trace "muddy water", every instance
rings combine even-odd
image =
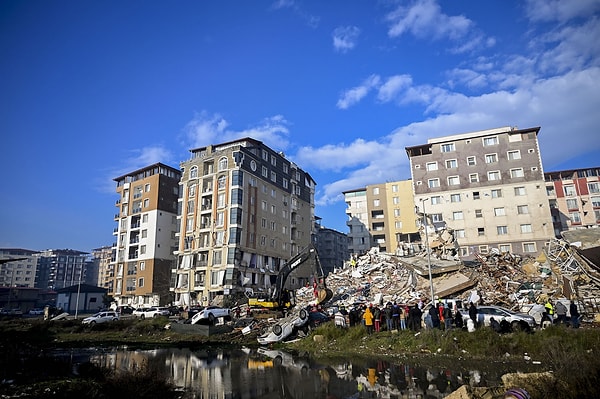
[[[317,362],[307,357],[293,355],[284,351],[258,348],[190,350],[173,348],[150,350],[130,350],[125,348],[58,350],[45,354],[69,364],[64,369],[76,374],[79,365],[89,362],[118,371],[146,367],[150,367],[195,398],[362,398],[380,397],[395,398],[443,398],[463,384],[475,386],[494,386],[499,384],[501,375],[506,371],[501,367],[485,371],[467,367],[455,360],[450,367],[419,366],[409,361],[390,362],[376,359],[358,360],[348,359],[331,361],[327,363]]]

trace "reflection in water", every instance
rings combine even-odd
[[[128,371],[145,366],[157,372],[189,394],[185,397],[206,398],[331,398],[443,398],[463,384],[470,384],[474,386],[497,385],[500,379],[500,370],[498,375],[483,374],[476,370],[467,373],[455,372],[451,370],[419,367],[374,359],[364,361],[350,360],[329,364],[318,363],[306,357],[294,356],[284,351],[263,348],[215,349],[194,350],[171,348],[151,350],[131,350],[124,348],[80,351],[71,360],[80,364],[88,360],[97,365],[119,371]]]

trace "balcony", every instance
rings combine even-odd
[[[114,217],[115,220],[118,220],[120,218],[120,214],[115,214]]]
[[[139,237],[133,237],[135,238],[131,238],[129,242],[129,244],[135,244],[139,243]]]
[[[135,193],[133,197],[135,199],[141,198],[142,197],[142,193],[141,192],[139,193]]]
[[[137,223],[132,223],[131,225],[131,229],[136,229],[140,228],[141,224],[140,222],[135,222]]]
[[[135,208],[132,210],[132,214],[142,213],[140,212],[142,212],[142,208]]]

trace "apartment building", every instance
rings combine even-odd
[[[477,253],[485,254],[494,248],[503,252],[536,256],[543,248],[544,243],[553,237],[554,233],[537,137],[540,127],[521,129],[511,127],[492,129],[431,139],[425,144],[406,148],[410,163],[416,205],[421,213],[425,213],[434,223],[444,223],[454,230],[455,238],[460,246],[461,256],[468,258]]]
[[[113,246],[103,246],[92,250],[92,257],[93,267],[96,274],[96,278],[93,285],[105,288],[112,287],[112,283],[114,282],[114,273],[110,272],[114,269],[110,266],[115,264],[111,263],[113,259]],[[108,291],[113,292],[112,288]]]
[[[180,195],[180,228],[176,267],[173,272],[175,302],[182,306],[214,303],[218,297],[242,295],[247,291],[268,291],[283,263],[311,244],[314,219],[314,197],[315,183],[311,176],[285,157],[283,153],[276,152],[261,142],[251,138],[243,139],[189,150],[192,158],[181,164],[182,173]],[[291,289],[307,284],[310,272],[300,269],[287,280]]]
[[[549,200],[555,236],[559,237],[562,231],[575,229],[600,227],[600,167],[578,169],[547,172],[544,175],[546,183],[546,191]]]
[[[341,269],[344,265],[344,263],[350,259],[350,254],[348,248],[349,240],[347,234],[328,228],[327,228],[317,223],[315,225],[316,232],[315,239],[315,247],[319,255],[320,262],[323,270],[326,275],[332,272],[337,268]]]
[[[112,233],[117,239],[113,246],[113,256],[104,275],[103,287],[108,289],[107,294],[113,296],[118,305],[162,305],[172,302],[169,289],[171,268],[175,260],[173,253],[177,248],[177,237],[178,225],[177,214],[180,174],[179,170],[161,163],[154,164],[113,179],[116,183],[116,191],[119,196],[115,204],[118,210],[114,217],[117,226]]]
[[[88,253],[76,250],[68,249],[50,249],[38,252],[34,255],[38,258],[37,272],[35,278],[35,288],[55,290],[86,282],[87,274],[87,267],[90,261]]]
[[[34,255],[38,252],[19,248],[0,248],[0,260],[3,260],[0,264],[0,287],[21,287],[34,288],[37,268],[37,264],[38,258]]]
[[[353,190],[344,192],[347,207],[346,212],[348,219],[346,223],[349,228],[349,251],[354,254],[361,254],[376,246],[381,252],[396,253],[406,244],[420,240],[417,227],[412,188],[412,182],[408,180],[378,184],[370,185],[363,189]]]

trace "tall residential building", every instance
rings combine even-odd
[[[37,253],[38,260],[37,275],[36,273],[35,284],[36,288],[56,290],[77,284],[86,282],[87,274],[87,266],[89,263],[89,254],[85,252],[69,249],[49,249]]]
[[[34,288],[37,268],[37,264],[38,258],[34,255],[38,252],[25,249],[15,248],[0,248],[0,260],[4,261],[0,265],[0,287],[23,287]],[[6,261],[9,259],[16,259],[13,261]]]
[[[444,222],[453,230],[459,245],[462,257],[469,257],[477,253],[487,254],[492,248],[517,254],[537,255],[543,248],[544,243],[554,235],[537,137],[540,127],[524,129],[506,127],[496,129],[454,135],[431,139],[425,144],[405,148],[410,161],[416,206],[435,222]]]
[[[114,282],[114,271],[111,267],[111,264],[113,256],[113,247],[109,246],[104,246],[92,250],[92,261],[94,265],[94,269],[97,273],[96,280],[91,284],[100,287],[107,288],[109,293],[113,291],[112,283]]]
[[[327,228],[317,223],[315,225],[316,232],[315,239],[315,247],[319,256],[319,260],[323,270],[326,275],[332,272],[337,268],[341,269],[344,265],[344,263],[350,259],[350,255],[348,247],[349,241],[347,234],[339,232],[333,229]]]
[[[314,217],[314,197],[315,183],[309,174],[287,159],[283,154],[274,151],[261,142],[250,138],[190,150],[191,159],[182,163],[180,230],[177,268],[173,270],[175,302],[183,306],[194,304],[208,304],[221,295],[242,295],[247,290],[264,291],[269,289],[282,265],[310,244]],[[301,274],[288,278],[290,283],[298,286],[305,283]]]
[[[596,227],[600,227],[600,167],[549,172],[544,173],[546,184],[546,190],[550,203],[554,229],[554,234],[559,238],[562,231],[576,229]]]
[[[177,247],[176,235],[178,230],[177,214],[179,183],[181,171],[161,163],[156,163],[114,179],[119,199],[115,202],[119,212],[114,216],[117,225],[113,233],[118,240],[113,245],[114,251],[113,258],[105,275],[104,288],[109,288],[108,295],[112,295],[119,305],[162,305],[172,302],[169,289],[170,281],[170,271],[175,258],[173,254]]]
[[[420,240],[416,220],[414,205],[412,182],[408,180],[370,185],[362,189],[347,191],[343,193],[347,204],[346,213],[349,218],[346,223],[349,227],[349,249],[352,254],[361,254],[376,246],[381,252],[396,253],[403,243],[410,243]]]

